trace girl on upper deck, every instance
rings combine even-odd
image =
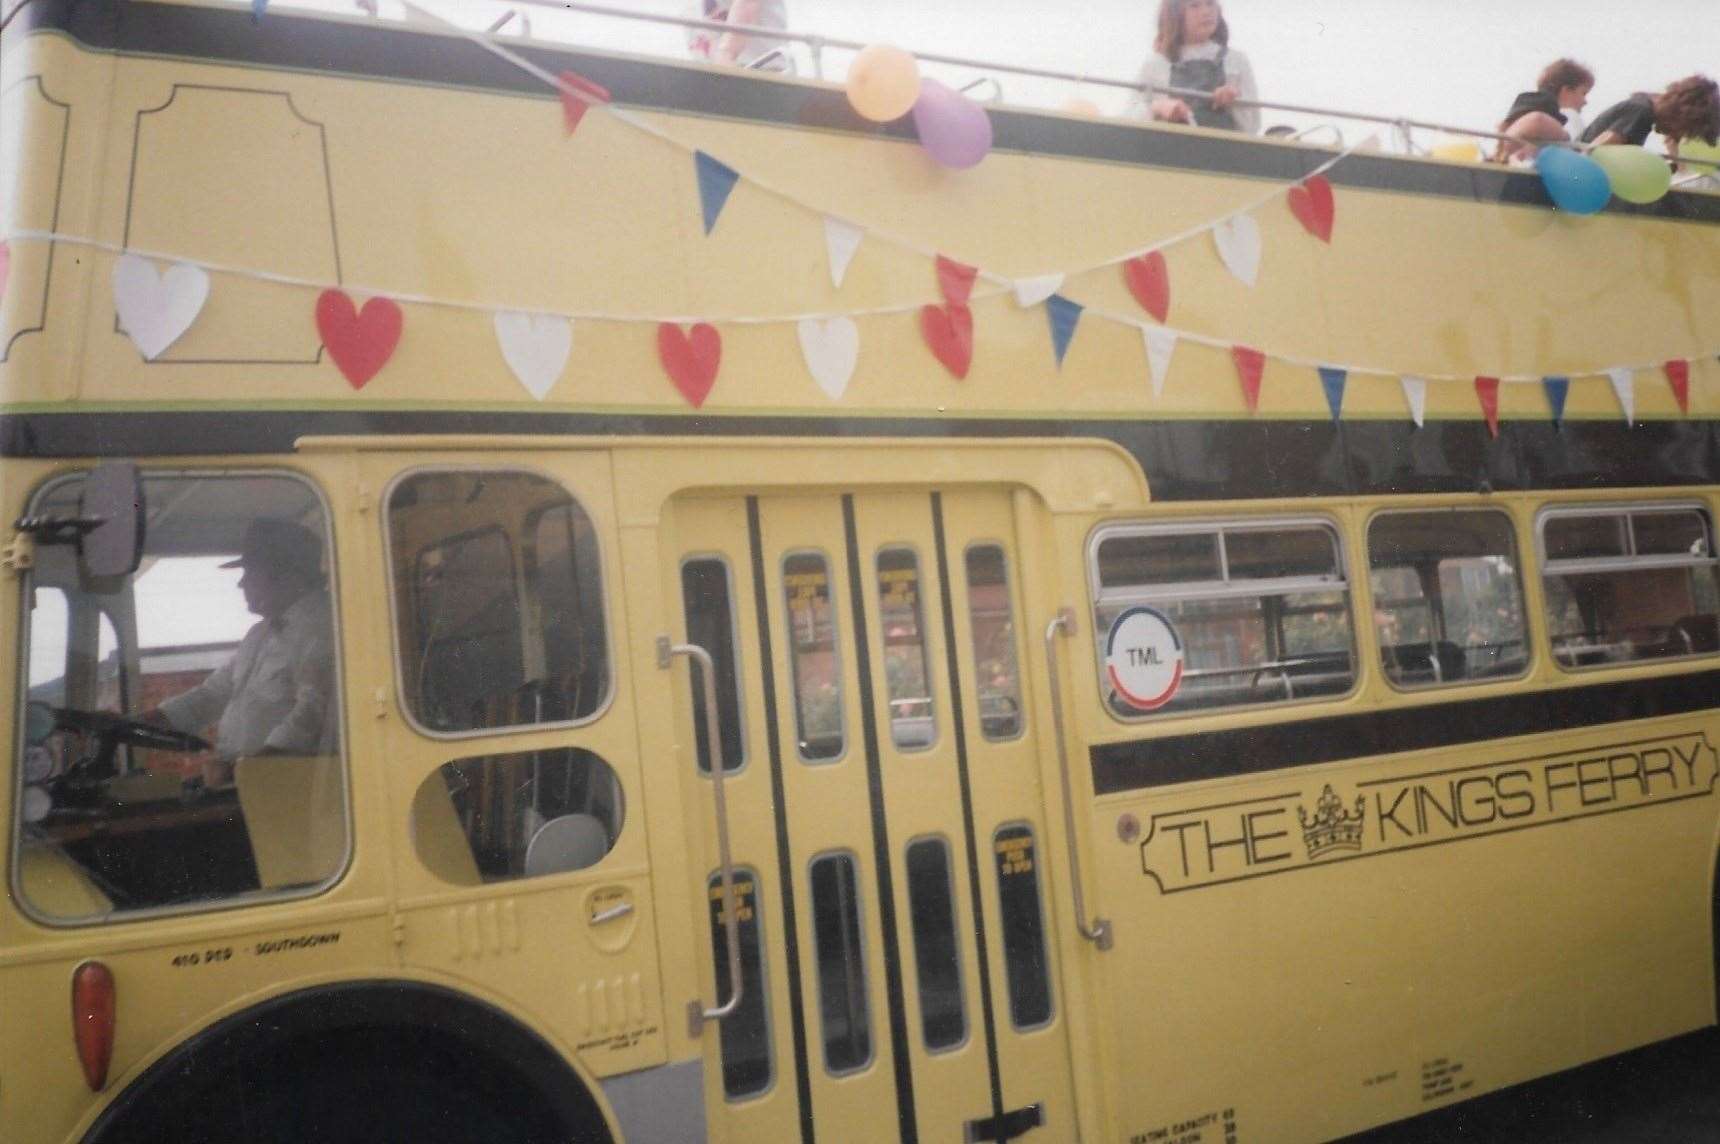
[[[1583,136],[1583,142],[1599,145],[1624,143],[1642,145],[1653,131],[1657,131],[1665,138],[1668,154],[1676,159],[1680,140],[1698,139],[1713,145],[1720,140],[1720,85],[1705,75],[1694,75],[1671,84],[1660,94],[1638,92],[1601,113]]]
[[[1244,53],[1229,48],[1229,30],[1218,0],[1161,0],[1153,54],[1143,64],[1138,80],[1141,91],[1130,104],[1132,113],[1146,112],[1156,120],[1255,134],[1260,132],[1260,110],[1254,106],[1239,106],[1237,100],[1252,101],[1259,98],[1251,65]],[[1205,98],[1168,94],[1166,88],[1209,93]]]
[[[1581,112],[1595,83],[1595,77],[1589,69],[1571,59],[1559,59],[1542,71],[1534,91],[1518,94],[1498,131],[1519,142],[1500,142],[1492,158],[1503,163],[1514,158],[1533,156],[1536,142],[1563,142],[1580,137],[1584,129]]]

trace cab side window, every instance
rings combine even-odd
[[[22,625],[26,722],[13,892],[37,917],[54,924],[107,920],[140,910],[193,909],[266,893],[309,892],[331,883],[345,864],[348,849],[329,523],[321,499],[306,482],[283,473],[198,471],[147,471],[143,477],[143,553],[135,574],[100,582],[81,575],[73,547],[43,545],[29,582]],[[84,478],[72,476],[45,487],[32,502],[32,515],[75,518]]]
[[[388,498],[388,529],[393,571],[397,653],[402,701],[419,727],[432,735],[445,735],[579,721],[593,716],[608,699],[611,677],[598,546],[590,518],[559,484],[529,471],[435,471],[410,473],[395,484]]]

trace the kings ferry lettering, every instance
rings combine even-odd
[[[1690,733],[1543,757],[1453,768],[1355,783],[1347,795],[1339,782],[1257,799],[1154,814],[1140,849],[1143,872],[1167,893],[1554,823],[1713,795],[1720,761],[1704,733]]]

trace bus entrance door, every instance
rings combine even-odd
[[[1024,699],[1025,630],[1011,494],[965,491],[679,500],[668,515],[687,642],[712,655],[736,898],[742,1000],[729,1015],[703,1023],[711,1139],[1075,1140],[1069,1053],[1049,925],[1039,761]],[[682,764],[693,837],[704,841],[697,883],[707,1003],[730,999],[730,960],[705,709],[696,671],[679,707],[695,757]]]

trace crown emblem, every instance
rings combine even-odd
[[[1342,801],[1328,783],[1317,803],[1316,813],[1311,817],[1304,807],[1298,807],[1308,858],[1313,861],[1332,851],[1341,850],[1359,851],[1362,847],[1362,836],[1365,810],[1363,796],[1357,796],[1354,814],[1347,812]]]

